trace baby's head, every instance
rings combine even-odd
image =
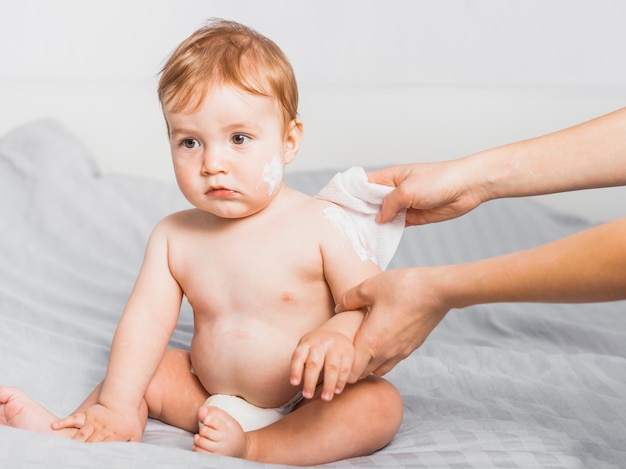
[[[185,197],[197,208],[223,218],[240,218],[249,216],[266,208],[284,188],[284,166],[293,160],[298,150],[302,135],[302,125],[297,118],[298,93],[293,71],[286,57],[275,43],[245,26],[229,21],[213,20],[181,43],[163,68],[158,91],[166,121],[176,180]]]
[[[252,94],[274,98],[279,106],[283,116],[283,126],[286,132],[290,123],[297,118],[298,92],[294,72],[287,58],[281,50],[273,41],[245,26],[235,22],[216,19],[211,20],[181,43],[163,67],[158,88],[158,94],[162,107],[170,112],[194,112],[201,104],[208,90],[215,86],[230,85]]]

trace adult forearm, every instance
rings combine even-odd
[[[626,107],[579,125],[543,136],[507,145],[478,153],[465,158],[464,163],[477,186],[486,192],[486,199],[535,195],[598,187],[606,187],[626,184]]]
[[[596,227],[536,248],[490,259],[443,268],[440,282],[442,293],[452,307],[460,308],[476,304],[500,302],[588,302],[626,299],[626,218]]]

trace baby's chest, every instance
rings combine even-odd
[[[322,258],[318,247],[305,243],[292,242],[283,238],[264,242],[230,243],[217,242],[198,245],[193,249],[189,246],[181,247],[175,252],[171,252],[172,259],[171,264],[173,273],[192,305],[213,305],[218,309],[250,309],[256,306],[273,307],[294,301],[308,302],[325,294],[328,288],[324,278]]]

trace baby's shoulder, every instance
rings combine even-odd
[[[197,219],[200,211],[196,209],[192,208],[171,213],[160,220],[157,226],[161,225],[165,226],[169,226],[184,225],[188,223],[193,222]]]
[[[158,222],[153,231],[154,232],[168,233],[170,235],[187,231],[191,229],[197,228],[207,223],[206,218],[207,218],[202,211],[193,208],[172,213],[166,216]]]
[[[306,195],[306,198],[303,198],[298,205],[295,211],[301,218],[305,218],[308,220],[307,225],[333,226],[333,221],[344,216],[346,213],[343,208],[331,202]]]
[[[293,205],[299,210],[303,210],[309,213],[312,212],[318,212],[330,206],[334,206],[336,205],[330,202],[299,191],[295,189],[286,187],[285,194],[291,201],[293,209]]]

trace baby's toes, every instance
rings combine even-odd
[[[198,452],[217,453],[217,447],[215,442],[206,436],[206,431],[204,426],[199,433],[194,435],[192,451]]]
[[[206,412],[199,413],[199,417],[203,418],[199,432],[194,438],[194,446],[192,450],[237,457],[242,457],[247,446],[245,433],[237,421],[224,411],[215,407],[207,407]]]

